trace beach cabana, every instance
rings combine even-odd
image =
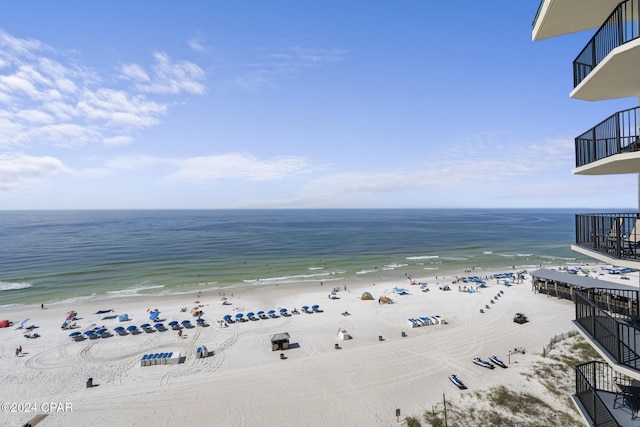
[[[118,319],[120,322],[127,321],[129,320],[128,315],[129,314],[120,314],[118,317]]]
[[[361,300],[372,300],[374,299],[372,295],[368,292],[364,292],[361,297]]]
[[[408,291],[404,288],[400,288],[397,287],[393,288],[393,292],[399,295],[408,295]]]
[[[283,350],[289,348],[290,340],[290,334],[286,333],[280,333],[272,335],[271,338],[272,351]]]

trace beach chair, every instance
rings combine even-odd
[[[635,256],[640,245],[640,219],[636,219],[634,226],[631,231],[631,232],[624,240],[625,245],[623,249],[626,255],[631,255]]]

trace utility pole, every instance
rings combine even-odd
[[[446,400],[445,393],[443,393],[443,397],[444,413],[444,419],[445,427],[448,427],[447,419],[446,404]]]

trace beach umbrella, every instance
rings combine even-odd
[[[235,316],[235,318],[239,319],[243,317],[244,315],[241,313],[237,313]]]
[[[200,323],[204,323],[204,319],[199,318],[199,319],[196,320],[196,322],[200,324]]]
[[[258,316],[259,316],[265,313],[265,312],[261,310],[256,313]]]
[[[77,331],[75,332],[73,332],[69,334],[70,337],[74,337],[82,335],[82,333]]]
[[[144,329],[149,328],[150,326],[150,324],[144,323],[146,324],[142,324],[140,327]]]
[[[61,325],[61,329],[62,327],[63,329],[69,327],[70,323],[67,321],[66,321]]]
[[[137,327],[135,325],[131,325],[126,328],[129,331],[133,331],[137,330]]]
[[[85,331],[84,334],[88,336],[95,334],[95,331],[93,330],[87,330],[89,331]]]
[[[20,324],[21,327],[25,325],[30,319],[28,318],[26,319],[24,319]]]
[[[232,316],[228,314],[222,317],[224,318],[222,319],[226,320],[230,320],[232,317]]]
[[[252,312],[248,312],[246,316],[249,317],[253,317],[255,314]]]
[[[179,324],[179,322],[177,321],[172,321],[168,323],[170,327],[171,326],[175,326]]]
[[[287,309],[286,308],[282,308],[278,311],[280,311],[280,313],[286,313],[287,311]]]
[[[305,306],[307,305],[301,307],[303,311],[304,310],[305,311],[309,309],[309,306]]]
[[[311,307],[314,311],[315,310],[319,309],[319,305],[314,305]]]
[[[275,314],[275,310],[269,310],[268,313],[270,315]]]
[[[153,325],[155,326],[154,327],[157,329],[164,329],[164,325],[161,323],[157,323]]]
[[[114,330],[115,331],[117,332],[124,331],[124,327],[118,326],[119,327],[115,327]]]
[[[150,315],[149,319],[151,320],[155,320],[159,317],[160,313],[161,312],[154,312]]]
[[[188,320],[184,320],[180,323],[183,325],[189,325],[191,322]]]

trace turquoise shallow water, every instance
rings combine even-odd
[[[247,284],[258,286],[279,283],[321,281],[376,280],[401,277],[406,273],[415,276],[442,274],[470,269],[532,268],[536,265],[590,262],[569,249],[574,237],[574,211],[564,210],[195,210],[191,211],[170,210],[166,211],[0,211],[0,305],[51,302],[95,295],[128,295],[185,292],[206,287],[225,287]]]

